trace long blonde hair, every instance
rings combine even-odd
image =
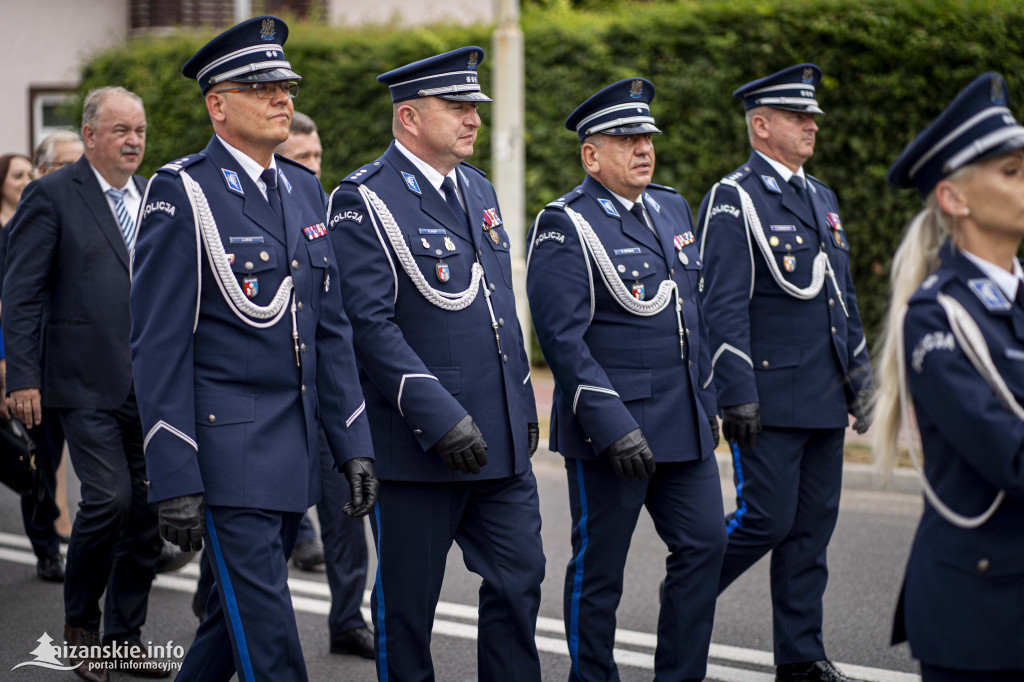
[[[902,424],[899,385],[903,362],[899,356],[900,338],[903,333],[902,321],[908,301],[926,277],[938,268],[940,249],[956,228],[955,219],[941,209],[934,190],[926,200],[924,208],[911,220],[893,258],[890,273],[891,296],[884,329],[879,341],[875,355],[875,375],[878,385],[873,406],[874,457],[888,476],[896,462],[898,437]],[[969,165],[948,177],[954,183],[966,174]]]

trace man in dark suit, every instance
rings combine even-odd
[[[135,255],[131,297],[132,326],[131,347],[146,441],[146,462],[151,482],[150,499],[157,504],[161,535],[184,549],[206,546],[217,584],[206,603],[207,612],[178,674],[181,680],[272,680],[281,682],[306,680],[306,672],[289,590],[287,559],[293,548],[301,518],[321,494],[317,423],[321,422],[334,460],[349,480],[351,499],[344,512],[355,518],[367,514],[377,499],[370,436],[351,343],[351,327],[344,313],[337,267],[326,226],[326,195],[310,170],[273,153],[287,136],[300,77],[283,55],[289,28],[277,17],[263,16],[243,22],[212,39],[183,66],[182,75],[198,80],[215,134],[206,149],[161,167],[148,185]]]
[[[382,680],[433,680],[429,643],[448,550],[453,540],[460,545],[468,568],[481,575],[478,662],[480,680],[540,680],[540,666],[534,637],[544,568],[537,489],[529,458],[537,446],[537,418],[524,342],[516,314],[508,236],[503,226],[494,189],[481,172],[463,162],[472,152],[480,122],[476,103],[492,101],[481,92],[476,70],[484,55],[479,47],[465,47],[387,72],[377,79],[391,87],[395,141],[382,157],[349,174],[332,195],[329,224],[340,267],[346,309],[355,330],[355,345],[382,485],[374,527],[379,569],[372,600],[378,673]]]
[[[572,520],[572,558],[566,570],[564,596],[565,625],[572,665],[571,680],[611,680],[618,676],[613,656],[615,623],[628,547],[641,509],[646,507],[670,552],[660,613],[655,668],[657,679],[696,680],[705,676],[721,561],[726,541],[718,467],[713,453],[719,432],[704,323],[697,298],[702,275],[689,205],[674,189],[650,183],[656,166],[652,134],[660,133],[649,110],[655,87],[643,78],[629,78],[607,86],[583,102],[566,120],[566,128],[578,134],[586,177],[582,185],[545,207],[530,232],[527,287],[538,338],[556,382],[551,424],[551,449],[564,455]]]
[[[822,72],[812,64],[799,64],[742,86],[733,95],[744,100],[749,138],[754,151],[746,163],[711,188],[698,211],[706,282],[704,296],[719,403],[722,407],[724,436],[732,444],[737,509],[726,517],[729,540],[718,590],[723,590],[765,554],[772,551],[771,580],[774,617],[774,651],[778,680],[840,682],[848,679],[826,659],[822,635],[822,598],[827,582],[826,550],[837,519],[841,487],[844,434],[852,412],[858,433],[867,429],[867,407],[872,389],[870,363],[850,271],[849,240],[843,228],[835,193],[804,171],[803,165],[813,155],[820,108],[815,96]]]
[[[83,110],[84,158],[28,186],[11,225],[3,301],[3,331],[7,347],[7,383],[13,413],[28,425],[39,425],[44,406],[57,411],[81,487],[81,500],[68,549],[65,586],[65,639],[75,645],[99,645],[100,597],[106,589],[103,642],[138,642],[146,613],[148,595],[161,547],[154,514],[147,502],[142,433],[134,391],[129,349],[129,258],[144,181],[134,174],[144,155],[146,120],[141,98],[122,88],[106,87],[88,93]],[[89,658],[75,671],[86,680],[107,680],[108,670]],[[168,674],[151,660],[146,666],[125,668],[154,675]]]

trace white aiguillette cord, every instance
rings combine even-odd
[[[988,346],[980,329],[962,305],[950,296],[939,293],[936,299],[945,311],[953,333],[968,359],[990,386],[1002,405],[1019,419],[1024,419],[1024,410],[1016,400],[1000,375],[992,360]],[[924,494],[928,501],[945,520],[958,527],[968,529],[976,528],[987,522],[999,507],[1006,496],[1005,491],[1000,490],[987,510],[976,517],[964,516],[954,511],[940,499],[928,481],[910,433],[903,330],[907,308],[903,307],[898,326],[899,391],[902,419],[908,438],[908,449],[912,462],[920,477]]]
[[[200,240],[206,253],[215,280],[229,309],[246,324],[255,328],[268,328],[276,324],[285,313],[291,298],[292,334],[297,362],[299,363],[298,334],[293,280],[291,276],[285,276],[268,306],[258,306],[246,297],[238,283],[226,255],[219,230],[201,186],[182,170],[179,174],[193,211],[197,234],[197,260],[201,262],[198,251]],[[198,321],[198,308],[197,304],[196,325]],[[199,283],[201,291],[201,276]]]

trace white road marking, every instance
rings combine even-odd
[[[656,634],[617,629],[614,656],[617,664],[650,670],[654,670],[654,650],[656,646]],[[437,606],[433,634],[476,640],[478,612],[476,606],[440,601]],[[291,577],[288,582],[294,608],[298,612],[326,616],[329,612],[331,595],[327,583]],[[770,652],[712,643],[708,658],[717,661],[773,667],[773,656]],[[568,650],[564,637],[564,625],[560,619],[539,617],[536,640],[539,651],[568,657]],[[25,565],[35,565],[36,561],[29,540],[23,536],[0,532],[0,552],[0,560]],[[836,663],[846,674],[870,682],[921,682],[920,676],[915,674],[841,663]],[[722,682],[774,682],[774,674],[708,663],[707,679]],[[173,574],[158,575],[154,582],[155,587],[191,594],[195,591],[199,568],[198,563],[192,562]],[[370,590],[364,592],[363,617],[370,623]],[[651,652],[622,648],[625,646],[643,648]],[[469,622],[457,622],[445,618],[455,618]]]

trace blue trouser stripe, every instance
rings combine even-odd
[[[388,677],[386,637],[385,612],[385,604],[381,574],[381,554],[380,549],[382,542],[380,513],[381,503],[379,497],[374,509],[377,529],[377,567],[375,588],[377,600],[377,620],[376,625],[378,645],[378,682],[387,682]]]
[[[570,616],[569,648],[573,669],[578,679],[583,679],[579,666],[579,611],[584,571],[584,559],[588,544],[588,535],[587,531],[588,511],[586,492],[584,484],[582,460],[576,459],[577,481],[579,493],[581,514],[579,522],[580,548],[579,552],[574,559],[576,568],[571,599]]]
[[[738,527],[742,527],[742,516],[745,514],[747,507],[746,501],[742,494],[744,483],[743,472],[740,459],[740,452],[739,447],[736,443],[732,443],[731,448],[733,456],[733,464],[735,472],[736,480],[737,509],[733,515],[732,519],[727,523],[727,535],[731,535],[734,530]]]
[[[210,547],[213,551],[219,579],[222,583],[225,600],[224,608],[228,614],[232,629],[235,634],[235,640],[242,666],[242,674],[245,682],[255,682],[255,679],[239,612],[237,602],[213,523],[212,515],[209,508],[206,508],[206,522],[210,543]]]

